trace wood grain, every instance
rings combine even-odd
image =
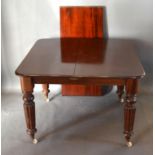
[[[60,10],[60,23],[61,31],[60,29],[61,35],[61,37],[76,38],[103,38],[103,7],[61,7]],[[80,85],[78,86],[74,85],[62,85],[62,95],[81,96],[87,95],[90,96],[98,96],[102,95],[102,90],[101,92],[102,87],[100,86],[96,86],[92,85],[88,86]],[[87,62],[88,61],[91,60],[87,58]],[[86,58],[84,57],[83,57],[85,60],[86,62]],[[75,52],[70,53],[71,54]],[[95,53],[92,54],[95,55]]]
[[[138,80],[136,79],[128,79],[126,82],[126,102],[124,108],[124,131],[125,137],[128,142],[132,140],[130,140],[131,138],[132,133],[133,135],[133,129],[135,117],[136,109],[136,105],[135,107],[136,101],[136,96],[138,92]]]
[[[37,131],[36,127],[35,114],[35,104],[33,100],[34,100],[33,91],[34,84],[32,80],[32,78],[28,77],[20,77],[21,84],[21,88],[23,93],[23,99],[24,103],[23,105],[24,109],[25,117],[27,128],[27,134],[30,135],[31,138],[34,139],[36,131]]]
[[[60,10],[60,25],[61,37],[65,37],[80,38],[84,38],[82,37],[89,38],[103,38],[103,7],[61,7]]]
[[[101,39],[85,39],[87,38],[80,39],[76,38],[69,39],[65,38],[57,39],[53,39],[43,39],[36,42],[36,43],[22,62],[17,69],[16,72],[17,75],[31,77],[43,77],[41,76],[48,77],[85,77],[90,78],[94,77],[107,78],[142,78],[145,74],[144,70],[136,54],[135,42],[131,40],[125,39],[127,40],[121,39],[108,39],[106,42],[106,48],[103,48],[103,50],[99,50],[103,54],[99,54],[103,56],[102,62],[96,64],[96,57],[95,59],[95,63],[92,61],[88,63],[80,62],[81,56],[83,62],[83,55],[80,54],[78,62],[64,62],[62,60],[61,51],[62,53],[61,46],[61,40],[65,40],[66,47],[69,47],[64,49],[67,51],[73,43],[78,42],[73,51],[73,52],[77,53],[79,51],[85,51],[86,47],[88,51],[93,49],[95,53],[97,47],[99,43],[105,45],[105,40]],[[89,59],[89,54],[86,52],[80,52],[86,54]],[[92,49],[92,45],[94,46]],[[72,57],[69,58],[72,59]],[[84,46],[84,50],[83,49]]]

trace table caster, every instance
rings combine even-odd
[[[48,97],[45,93],[46,92],[42,92],[42,93],[44,97],[46,102],[49,102],[50,101]]]
[[[50,101],[49,98],[46,98],[46,102],[49,102]]]
[[[133,144],[130,140],[128,143],[127,141],[127,145],[129,148],[133,146]]]
[[[35,144],[39,143],[38,142],[38,140],[37,139],[33,139],[32,143]]]
[[[120,103],[124,103],[124,98],[121,98],[120,101]]]

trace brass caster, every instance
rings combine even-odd
[[[127,141],[127,145],[129,148],[133,146],[133,144],[130,140],[128,143]]]
[[[32,143],[33,141],[33,144],[37,144],[38,142],[38,140],[37,139],[33,139]]]
[[[124,103],[124,98],[121,98],[120,101],[122,103]]]

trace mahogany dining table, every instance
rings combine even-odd
[[[128,148],[132,146],[131,137],[133,130],[136,109],[135,105],[136,101],[136,97],[138,90],[138,85],[140,80],[145,74],[144,70],[136,54],[136,46],[134,40],[125,39],[121,39],[113,38],[115,39],[92,38],[50,38],[48,39],[41,39],[36,42],[30,51],[21,63],[15,72],[20,78],[20,82],[23,95],[25,116],[27,128],[27,133],[31,136],[33,143],[37,143],[37,139],[35,137],[36,130],[35,109],[35,105],[33,91],[35,84],[71,84],[80,85],[78,84],[87,85],[109,85],[113,86],[116,85],[122,88],[119,93],[123,93],[125,87],[125,93],[126,95],[124,103],[124,133]]]

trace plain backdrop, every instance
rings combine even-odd
[[[66,5],[76,5],[91,6],[98,5],[105,6],[107,11],[107,17],[109,37],[125,38],[129,38],[137,40],[137,52],[143,64],[147,74],[152,74],[152,52],[153,24],[152,20],[153,12],[153,0],[133,0],[135,1],[127,0],[2,0],[2,90],[20,90],[19,79],[15,74],[15,70],[19,64],[23,59],[35,42],[37,40],[41,38],[59,37],[60,33],[59,20],[59,7]],[[52,90],[60,88],[58,86],[54,86]],[[37,88],[39,91],[40,87]]]

